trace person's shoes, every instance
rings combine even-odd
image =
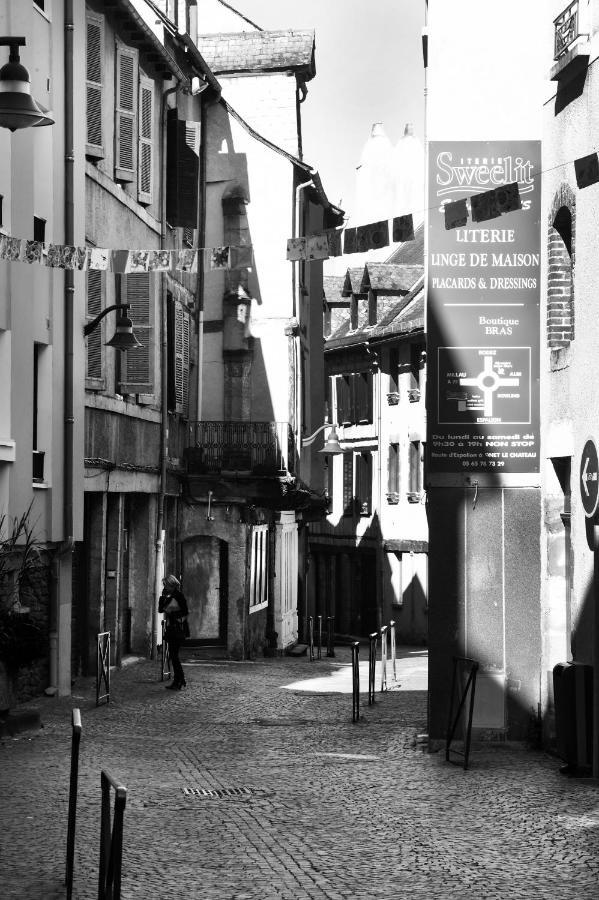
[[[180,689],[187,686],[185,680],[184,680],[180,683],[179,684],[179,689]]]
[[[176,690],[180,689],[180,685],[176,682],[173,682],[167,685],[166,684],[166,689],[175,690]]]

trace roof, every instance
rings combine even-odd
[[[386,261],[387,263],[407,265],[424,265],[424,223],[420,223],[417,227],[414,233],[414,240],[404,242],[396,248]]]
[[[365,293],[362,289],[362,282],[364,271],[364,266],[348,268],[344,280],[342,296],[346,297],[355,294]]]
[[[329,303],[342,301],[342,292],[344,284],[345,276],[341,275],[323,275],[323,288],[325,299]]]
[[[415,331],[424,331],[425,327],[424,318],[424,288],[423,283],[419,283],[409,295],[400,299],[395,309],[389,311],[385,318],[370,332],[373,340],[397,336]]]
[[[304,80],[311,80],[316,75],[315,60],[315,30],[281,30],[279,31],[252,31],[228,33],[221,33],[199,36],[198,45],[201,54],[211,69],[217,74],[268,71],[292,71],[302,76]]]
[[[129,0],[114,0],[105,4],[107,12],[113,13],[120,22],[134,27],[142,40],[136,42],[142,53],[153,54],[160,60],[154,63],[156,69],[163,77],[168,78],[174,76],[185,85],[189,85],[189,77],[180,67],[174,57],[154,33],[134,6]]]
[[[424,270],[423,265],[407,265],[384,263],[375,263],[367,262],[364,267],[361,292],[367,292],[370,288],[374,291],[399,292],[408,292],[422,275]]]

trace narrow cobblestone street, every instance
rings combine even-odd
[[[426,652],[401,647],[396,685],[389,670],[389,689],[370,709],[363,694],[361,722],[352,724],[350,650],[341,647],[334,659],[281,658],[242,662],[197,659],[187,650],[186,690],[166,691],[156,662],[139,661],[113,673],[111,702],[96,709],[92,681],[78,681],[69,700],[37,700],[44,728],[0,742],[2,806],[0,812],[2,896],[34,900],[66,896],[63,884],[70,754],[70,708],[80,707],[83,721],[76,844],[74,898],[97,897],[101,768],[127,785],[122,896],[222,900],[393,898],[527,898],[566,898],[574,889],[578,900],[596,900],[599,882],[599,795],[595,781],[568,779],[559,774],[559,761],[541,753],[509,748],[474,748],[469,772],[445,762],[443,753],[422,753],[414,739],[426,723]],[[367,665],[362,648],[361,689],[367,688]]]

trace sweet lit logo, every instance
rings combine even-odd
[[[533,164],[522,157],[509,155],[486,157],[457,157],[455,162],[451,151],[443,151],[437,155],[437,172],[436,176],[437,196],[441,197],[455,193],[463,193],[466,189],[471,193],[479,193],[507,184],[518,182],[521,195],[534,190],[533,171]]]

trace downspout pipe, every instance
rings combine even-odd
[[[298,472],[301,476],[301,455],[302,419],[301,415],[302,405],[301,401],[303,388],[301,370],[301,332],[298,328],[298,333],[293,337],[294,345],[294,364],[296,369],[295,426],[295,440],[296,450],[300,464]],[[293,200],[293,229],[292,234],[294,238],[300,236],[301,213],[302,207],[300,193],[310,187],[314,187],[314,182],[312,178],[306,182],[298,184],[295,188]],[[294,318],[300,321],[301,307],[301,287],[299,275],[299,269],[300,263],[297,261],[292,263],[292,282],[293,302],[292,313]]]
[[[154,659],[157,651],[158,635],[158,603],[161,592],[161,585],[165,551],[164,531],[165,525],[165,508],[167,469],[168,431],[168,358],[166,281],[163,277],[160,304],[161,337],[160,350],[161,398],[160,457],[160,478],[157,508],[155,546],[154,599],[152,609],[152,634],[150,652],[150,658]],[[167,234],[166,211],[167,138],[166,125],[169,96],[179,90],[180,82],[168,89],[162,94],[160,117],[160,132],[162,143],[161,176],[161,248],[165,247]]]
[[[200,96],[200,153],[198,179],[197,247],[202,249],[205,245],[206,229],[206,178],[207,156],[207,108],[209,100],[202,92]],[[198,270],[196,278],[196,299],[198,343],[197,398],[197,420],[202,421],[203,397],[204,328],[204,290],[205,278],[204,257],[203,252],[198,252]]]

